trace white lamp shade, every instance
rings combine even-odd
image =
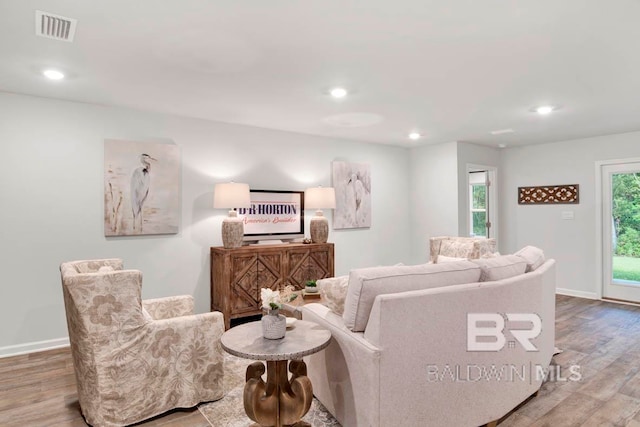
[[[214,194],[214,200],[213,204],[214,208],[228,209],[237,208],[250,207],[250,190],[248,184],[231,182],[229,183],[220,183],[215,185]]]
[[[330,187],[313,187],[305,189],[305,209],[331,209],[335,208],[335,192],[334,188]]]

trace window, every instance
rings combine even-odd
[[[472,236],[479,236],[486,237],[486,224],[487,220],[486,203],[486,185],[480,185],[476,184],[471,186],[471,218],[472,220],[470,226]]]
[[[469,220],[470,218],[469,230],[471,236],[488,237],[488,222],[487,201],[488,197],[487,190],[487,180],[485,171],[479,172],[471,172],[469,175],[469,194],[470,198],[469,203],[470,211]]]

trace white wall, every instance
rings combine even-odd
[[[640,156],[640,132],[636,132],[547,144],[505,149],[502,154],[500,227],[502,252],[508,253],[530,244],[543,248],[547,256],[557,260],[557,288],[579,296],[596,297],[600,281],[596,274],[596,226],[596,210],[602,207],[595,204],[596,183],[595,178],[595,161],[628,158]],[[517,186],[551,185],[556,184],[580,184],[580,203],[576,205],[564,205],[548,206],[544,205],[524,206],[517,205]],[[561,220],[562,211],[573,211],[575,220]]]
[[[411,263],[428,262],[429,254],[429,246],[428,239],[433,236],[448,235],[458,235],[458,181],[457,142],[449,143],[417,147],[410,150],[410,162],[411,178],[410,182],[411,218]]]
[[[372,173],[372,228],[344,231],[330,230],[329,240],[335,243],[336,274],[346,274],[350,268],[408,261],[410,233],[408,192],[399,190],[409,186],[409,152],[403,148],[338,140],[115,108],[10,94],[0,92],[0,143],[3,149],[3,166],[0,170],[2,189],[0,216],[2,245],[2,285],[0,291],[0,355],[27,349],[29,343],[59,339],[67,335],[58,266],[64,260],[116,257],[124,258],[126,267],[140,269],[144,272],[143,298],[182,294],[195,295],[197,312],[209,311],[209,247],[221,245],[220,224],[226,212],[212,209],[212,191],[215,183],[230,180],[249,183],[252,188],[299,190],[315,185],[330,185],[331,160],[370,162]],[[182,151],[182,222],[178,235],[117,238],[105,238],[103,231],[103,141],[108,138],[132,140],[175,142]]]
[[[468,175],[467,165],[493,166],[499,169],[500,163],[500,149],[462,142],[458,142],[457,148],[458,172],[458,236],[468,236],[470,232],[469,227],[469,192],[467,173]],[[494,182],[493,186],[499,190],[499,182]],[[498,181],[500,176],[498,171]]]

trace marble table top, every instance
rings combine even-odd
[[[267,339],[262,336],[262,326],[260,321],[252,322],[240,325],[227,330],[221,337],[221,343],[224,350],[233,355],[247,359],[272,361],[298,359],[321,350],[328,346],[332,334],[326,329],[312,322],[297,320],[292,328],[288,328],[284,338],[275,340]]]

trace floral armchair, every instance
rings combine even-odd
[[[449,236],[440,236],[429,238],[430,262],[434,263],[438,263],[438,256],[441,255],[448,257],[457,257],[471,259],[476,259],[488,256],[496,252],[496,238],[463,237]]]
[[[141,301],[142,272],[135,270],[124,270],[121,259],[96,260],[67,262],[60,265],[68,328],[81,410],[88,423],[95,426],[121,426],[135,423],[178,407],[191,407],[201,402],[223,398],[223,355],[219,340],[225,328],[222,313],[216,312],[193,315],[193,297],[180,296]]]

